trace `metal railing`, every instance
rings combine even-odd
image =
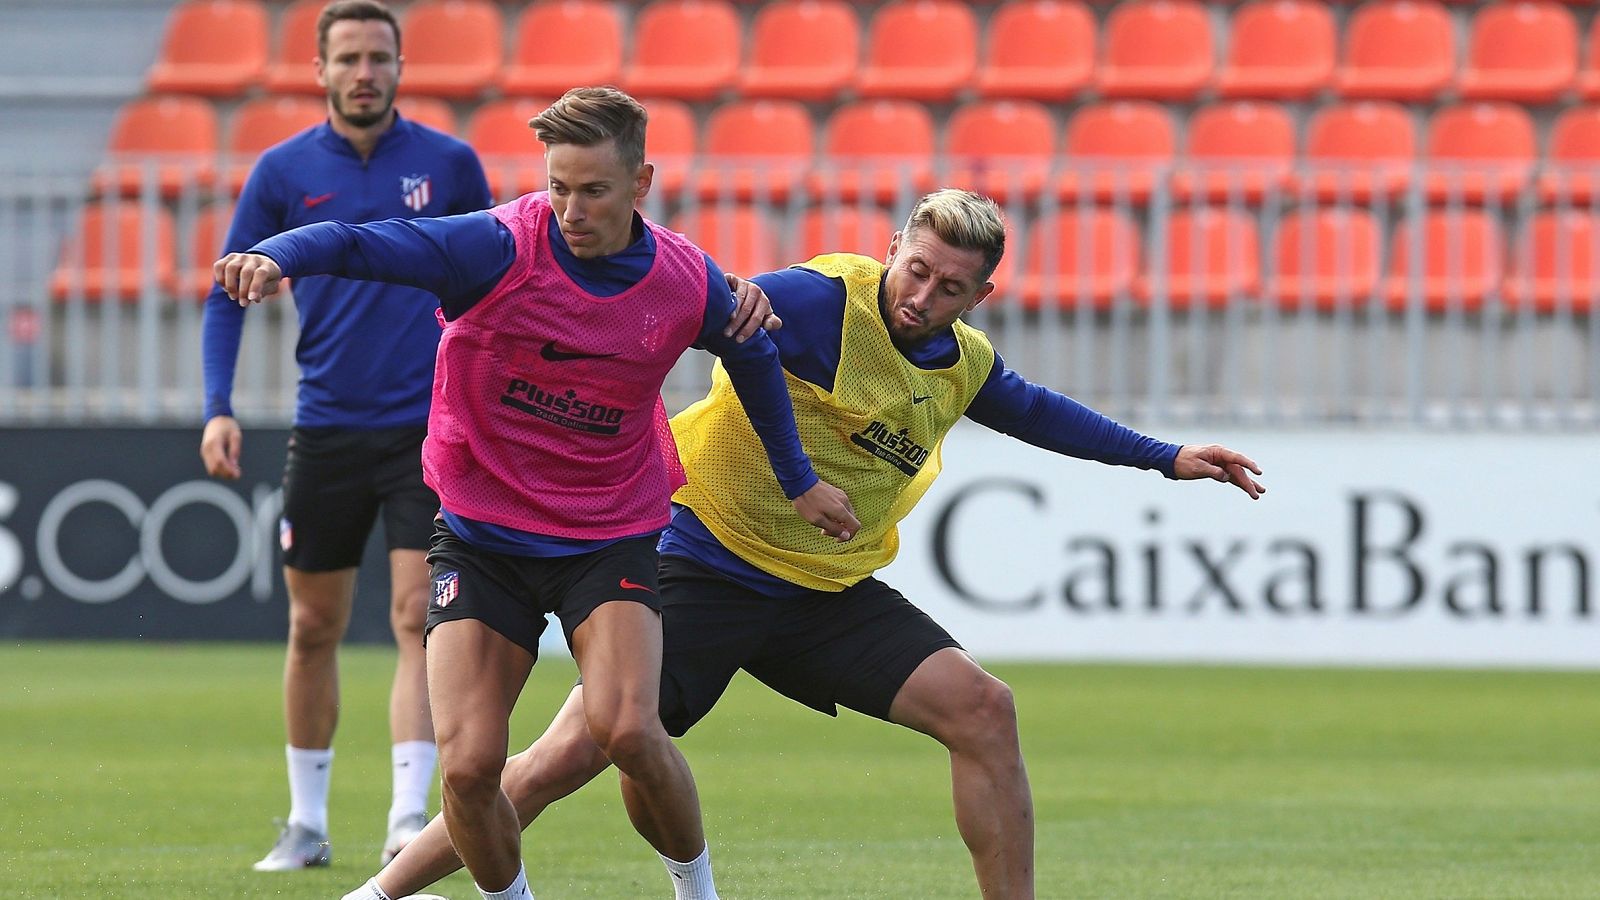
[[[1427,427],[1593,429],[1600,425],[1600,208],[1600,172],[1536,171],[1512,190],[1480,170],[1413,169],[1392,192],[1364,172],[1295,171],[1266,174],[1252,166],[1132,170],[1082,160],[1041,169],[938,159],[932,183],[919,183],[912,166],[879,161],[866,178],[847,159],[818,170],[678,159],[661,164],[683,182],[650,195],[644,212],[689,234],[730,271],[748,274],[797,262],[824,248],[881,255],[915,198],[940,177],[958,171],[1001,199],[1012,231],[994,295],[968,316],[1018,372],[1128,421],[1309,425],[1403,423]],[[201,412],[199,330],[207,270],[226,230],[228,201],[192,172],[163,189],[159,160],[147,160],[132,196],[91,200],[82,180],[35,168],[0,173],[0,422],[196,422]],[[250,311],[241,354],[234,406],[255,422],[285,422],[293,411],[295,315],[282,303]],[[703,392],[709,360],[691,353],[667,384],[669,405],[678,408]],[[518,186],[516,163],[490,160],[502,185]]]

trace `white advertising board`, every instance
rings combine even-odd
[[[1259,502],[1216,482],[1172,482],[1157,474],[1065,458],[964,422],[944,443],[944,473],[901,529],[901,556],[881,573],[981,659],[1193,661],[1323,664],[1600,668],[1600,437],[1587,434],[1466,434],[1396,431],[1237,431],[1202,435],[1154,434],[1215,440],[1245,452],[1261,464],[1269,491]]]

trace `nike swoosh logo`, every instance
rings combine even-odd
[[[313,208],[334,198],[335,194],[334,191],[317,196],[306,195],[303,200],[305,208]]]
[[[619,585],[622,589],[637,590],[643,590],[651,593],[655,593],[652,589],[646,586],[632,582],[628,578],[620,578]]]
[[[931,395],[926,395],[918,396],[914,395],[912,399],[914,404],[919,404],[931,398]]]
[[[540,356],[545,360],[558,362],[585,359],[595,359],[617,357],[620,353],[598,354],[567,352],[556,349],[554,341],[549,341],[540,349]]]

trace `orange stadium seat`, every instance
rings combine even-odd
[[[1146,203],[1160,178],[1171,169],[1176,153],[1176,138],[1172,118],[1166,107],[1149,101],[1116,101],[1082,107],[1066,126],[1065,155],[1072,165],[1061,176],[1057,184],[1057,192],[1068,199],[1086,193],[1100,201],[1113,201],[1120,197],[1134,203]]]
[[[788,257],[794,261],[805,260],[824,253],[849,252],[881,259],[887,249],[889,238],[897,227],[883,209],[873,206],[842,205],[808,209],[803,216],[799,230],[800,245],[797,252]]]
[[[1590,19],[1590,25],[1584,41],[1586,62],[1578,77],[1578,91],[1586,99],[1600,99],[1600,16],[1595,16]]]
[[[1231,298],[1254,296],[1259,286],[1259,238],[1254,218],[1241,210],[1209,207],[1175,209],[1168,224],[1165,272],[1165,288],[1172,306],[1179,309],[1203,303],[1216,308],[1224,307]],[[1155,296],[1154,259],[1147,260],[1147,273],[1138,283],[1139,296],[1148,302]]]
[[[767,214],[762,209],[744,204],[706,204],[691,212],[686,210],[675,216],[670,227],[686,236],[705,251],[724,271],[745,276],[774,270],[780,263],[777,253],[777,231]]]
[[[983,96],[1063,101],[1090,85],[1095,61],[1095,20],[1085,5],[1075,0],[1011,0],[991,15],[976,87]]]
[[[518,23],[514,50],[500,81],[502,89],[509,94],[521,96],[559,96],[573,86],[617,83],[622,67],[622,23],[614,6],[601,0],[552,0],[528,5]]]
[[[175,260],[181,268],[179,292],[197,301],[203,300],[209,293],[214,282],[212,263],[222,255],[234,210],[231,203],[217,203],[200,209],[190,227],[188,246],[189,260]]]
[[[1377,288],[1381,276],[1380,261],[1381,244],[1378,226],[1372,214],[1357,208],[1297,209],[1280,221],[1275,240],[1275,279],[1269,292],[1285,307],[1301,307],[1308,303],[1323,311],[1332,311],[1340,307],[1350,308],[1365,302]]]
[[[1336,89],[1342,96],[1420,101],[1433,99],[1453,81],[1455,66],[1454,32],[1449,11],[1433,0],[1383,0],[1356,8],[1346,25],[1342,65],[1336,77]]]
[[[852,202],[865,194],[882,203],[892,203],[928,192],[934,188],[935,128],[931,113],[920,102],[897,100],[866,100],[839,106],[829,119],[822,162],[812,178],[812,194]]]
[[[698,191],[702,199],[711,200],[729,195],[743,202],[759,198],[777,202],[785,202],[811,168],[815,151],[814,124],[805,106],[793,100],[742,100],[716,107],[707,121]]]
[[[1233,15],[1228,60],[1217,77],[1217,88],[1222,96],[1276,99],[1305,99],[1313,96],[1331,84],[1335,60],[1336,28],[1329,6],[1316,0],[1259,0],[1239,8]]]
[[[314,61],[318,56],[316,24],[322,10],[326,5],[325,0],[297,0],[283,11],[279,18],[276,48],[266,69],[265,83],[268,90],[279,93],[298,93],[323,94],[323,89],[317,84]]]
[[[217,117],[210,102],[197,97],[162,96],[137,99],[125,104],[118,113],[112,128],[108,149],[111,159],[96,175],[95,184],[98,191],[112,191],[133,197],[141,192],[148,170],[154,174],[156,187],[164,197],[174,197],[186,187],[206,188],[214,181],[218,141]]]
[[[495,82],[500,71],[504,39],[499,7],[488,0],[421,0],[407,9],[404,21],[404,56],[403,89],[406,93],[465,99],[475,98]]]
[[[1025,272],[1018,292],[1025,308],[1038,309],[1048,301],[1069,309],[1086,296],[1097,309],[1107,309],[1116,299],[1131,292],[1141,263],[1140,233],[1128,217],[1109,208],[1066,208],[1055,214],[1043,216],[1032,223],[1027,240]]]
[[[985,194],[1002,203],[1038,195],[1045,185],[1056,153],[1056,125],[1048,109],[1034,100],[994,100],[972,103],[958,109],[949,117],[945,150],[949,168],[943,181]]]
[[[1329,201],[1347,198],[1356,202],[1367,202],[1376,197],[1395,196],[1407,188],[1416,164],[1416,137],[1411,115],[1402,105],[1389,101],[1357,101],[1325,106],[1317,111],[1309,122],[1303,160],[1304,180],[1300,183],[1320,200]]]
[[[633,45],[629,64],[624,67],[623,84],[635,96],[658,96],[691,100],[708,100],[733,86],[738,70],[742,43],[739,18],[730,4],[721,0],[658,0],[637,13],[634,20]]]
[[[894,0],[878,10],[871,21],[866,62],[856,84],[862,97],[893,97],[947,102],[973,81],[976,72],[978,32],[976,18],[968,5],[952,0]]]
[[[1549,313],[1564,308],[1586,313],[1591,312],[1600,296],[1600,271],[1596,250],[1597,233],[1594,214],[1569,210],[1539,212],[1523,229],[1510,261],[1510,272],[1503,288],[1507,305],[1531,305],[1536,312]]]
[[[544,148],[537,140],[527,122],[550,105],[547,100],[527,98],[508,98],[483,104],[472,113],[465,139],[480,156],[489,182],[491,193],[497,200],[507,200],[528,192],[544,190],[547,186],[546,169],[542,156]]]
[[[1289,182],[1295,158],[1295,126],[1289,114],[1278,104],[1253,101],[1233,101],[1202,108],[1190,119],[1187,141],[1187,163],[1178,173],[1173,186],[1180,197],[1199,195],[1210,200],[1222,201],[1237,197],[1252,203],[1258,202],[1270,191],[1281,191]]]
[[[855,76],[860,49],[860,24],[852,7],[841,0],[775,0],[759,8],[753,24],[750,58],[740,74],[739,90],[746,97],[773,97],[819,101],[831,100],[851,84]]]
[[[647,160],[655,163],[653,190],[671,199],[681,193],[687,182],[689,169],[695,165],[699,152],[698,126],[693,113],[688,106],[679,101],[667,99],[641,100],[648,113],[646,148]]]
[[[174,258],[175,239],[171,213],[164,208],[114,200],[104,203],[91,203],[84,208],[77,233],[64,244],[51,284],[52,297],[60,302],[81,293],[84,299],[93,302],[115,299],[130,302],[138,301],[147,284],[153,283],[161,292],[172,293],[176,285]],[[152,255],[145,254],[146,238],[153,239]],[[147,229],[154,226],[154,234],[147,234]]]
[[[1461,209],[1454,211],[1429,211],[1419,224],[1406,220],[1395,227],[1391,239],[1387,284],[1388,298],[1392,309],[1401,310],[1409,304],[1413,277],[1419,279],[1420,299],[1425,310],[1441,313],[1455,303],[1465,310],[1477,310],[1501,281],[1504,252],[1498,217],[1479,209]],[[1421,227],[1424,251],[1420,262],[1414,260],[1412,253],[1413,230]]]
[[[234,96],[260,81],[265,65],[269,30],[267,12],[257,0],[186,0],[171,11],[158,59],[149,71],[150,91],[201,94],[211,96]]]
[[[326,103],[308,97],[292,96],[267,96],[245,102],[235,112],[228,130],[225,150],[227,158],[227,178],[229,190],[235,195],[240,191],[256,159],[262,151],[324,121],[327,116]]]
[[[421,96],[403,96],[394,103],[399,114],[414,122],[451,135],[457,134],[456,115],[448,102],[437,98]]]
[[[1571,108],[1560,114],[1551,128],[1548,150],[1539,183],[1541,198],[1547,202],[1591,203],[1600,193],[1600,106],[1587,105]]]
[[[1543,0],[1536,2],[1504,2],[1484,6],[1477,12],[1472,24],[1467,63],[1458,83],[1464,98],[1510,100],[1531,103],[1550,103],[1572,86],[1576,78],[1578,55],[1578,30],[1571,13],[1555,1]]]
[[[1442,108],[1434,115],[1428,130],[1428,160],[1430,168],[1424,183],[1430,200],[1443,201],[1457,195],[1469,202],[1481,202],[1493,198],[1509,204],[1530,178],[1536,159],[1535,133],[1531,116],[1520,106],[1503,102],[1479,102]]]
[[[1098,72],[1098,87],[1106,97],[1138,97],[1168,100],[1183,100],[1195,97],[1212,78],[1214,49],[1208,14],[1204,6],[1195,0],[1134,0],[1111,9],[1105,28],[1102,62]]]

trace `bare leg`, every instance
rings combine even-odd
[[[897,695],[890,709],[890,720],[934,737],[950,751],[952,783],[957,826],[971,854],[982,896],[991,900],[1031,900],[1034,896],[1033,846],[1034,824],[1031,794],[1020,749],[1014,701],[1010,689],[979,666],[964,650],[946,647],[923,661]]]
[[[659,719],[659,688],[662,653],[662,631],[658,613],[632,601],[615,601],[601,604],[574,633],[572,648],[585,684],[584,706],[591,736],[621,773],[623,797],[635,829],[661,854],[677,861],[696,859],[706,847],[696,789],[688,765],[667,734]]]
[[[390,620],[398,650],[398,655],[389,708],[391,737],[393,743],[409,741],[434,741],[433,725],[428,702],[427,683],[423,637],[430,586],[429,568],[424,550],[390,550],[391,600]]]
[[[330,747],[337,723],[339,707],[337,648],[350,619],[356,568],[324,572],[310,572],[284,567],[284,575],[290,603],[290,629],[284,677],[286,732],[290,746],[303,749],[325,749]]]
[[[534,662],[529,653],[477,620],[465,619],[440,623],[431,632],[427,657],[428,687],[432,700],[443,780],[444,816],[451,841],[478,885],[490,891],[502,890],[515,880],[520,869],[520,830],[515,811],[500,785],[509,731],[509,717]]]
[[[524,830],[547,806],[573,793],[611,765],[589,735],[583,709],[583,688],[576,687],[543,735],[531,747],[507,760],[501,784],[516,811],[520,825]],[[443,817],[439,816],[378,875],[379,886],[392,898],[417,893],[460,868],[462,864],[451,844]]]

